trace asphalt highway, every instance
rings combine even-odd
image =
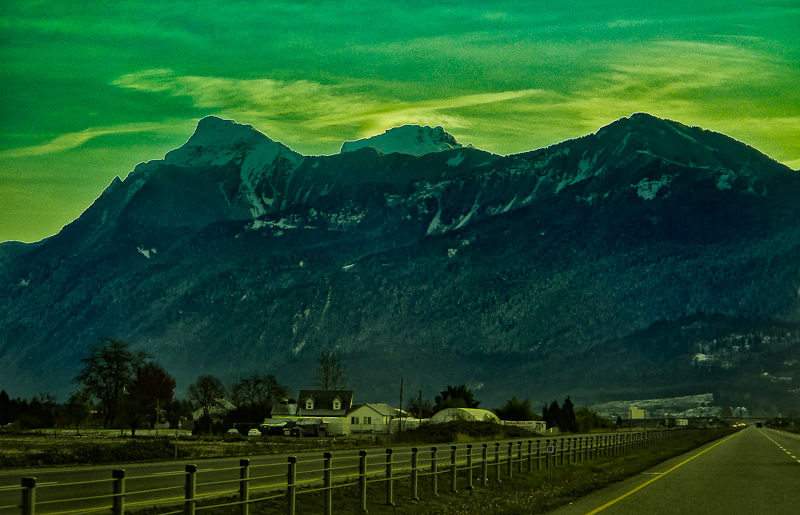
[[[609,487],[580,499],[572,504],[553,511],[552,515],[564,515],[705,514],[800,515],[800,436],[771,429],[761,429],[751,426],[744,430],[666,462],[638,476]]]

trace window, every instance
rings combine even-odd
[[[359,421],[359,418],[355,416],[351,417],[351,424],[354,425],[358,425]]]
[[[365,426],[366,425],[370,425],[372,424],[371,419],[371,417],[363,417]]]
[[[314,408],[314,403],[313,399],[309,398],[310,399],[307,399],[305,404],[305,408],[310,410]]]
[[[333,401],[333,408],[334,410],[338,410],[341,409],[341,402],[337,399]]]

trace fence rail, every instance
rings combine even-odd
[[[495,482],[521,474],[564,466],[633,451],[652,444],[687,436],[708,429],[681,429],[622,433],[568,436],[474,444],[393,449],[358,451],[358,456],[341,456],[339,462],[354,462],[350,465],[339,465],[332,452],[325,452],[320,459],[298,461],[297,456],[288,456],[282,473],[251,477],[251,469],[276,465],[250,466],[250,459],[240,459],[239,466],[213,470],[213,472],[238,472],[237,477],[197,482],[198,475],[203,473],[195,464],[186,465],[184,472],[161,474],[160,477],[183,475],[182,495],[150,501],[130,502],[130,498],[143,493],[181,490],[181,486],[169,486],[153,489],[127,490],[128,482],[155,476],[126,477],[125,469],[113,469],[109,480],[37,485],[35,477],[21,477],[19,505],[0,506],[0,514],[18,508],[22,515],[35,515],[37,510],[56,503],[61,505],[103,499],[103,505],[44,512],[75,515],[111,510],[113,515],[124,515],[127,509],[157,506],[182,505],[183,509],[165,515],[195,515],[197,511],[226,506],[239,506],[240,515],[248,515],[251,504],[269,499],[285,498],[287,515],[295,515],[297,496],[323,491],[323,515],[333,515],[332,491],[338,487],[357,487],[360,508],[367,512],[367,484],[384,483],[385,505],[395,505],[394,484],[400,480],[410,480],[411,500],[420,500],[420,480],[429,477],[431,495],[437,495],[441,479],[449,492],[457,492],[458,488],[475,489],[475,476],[480,486],[487,487],[491,478]],[[37,501],[37,491],[56,486],[75,485],[94,485],[105,484],[106,493],[90,493],[80,496]],[[218,504],[198,506],[198,501],[224,497],[238,499]],[[272,495],[250,498],[256,490],[271,491]],[[272,483],[253,486],[256,481]],[[275,482],[277,476],[285,480]],[[302,463],[306,468],[297,470]],[[2,487],[4,492],[13,489]]]

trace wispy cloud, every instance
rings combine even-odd
[[[45,155],[68,151],[80,147],[91,140],[103,136],[149,132],[156,133],[170,132],[182,125],[165,123],[135,123],[111,126],[91,128],[76,132],[60,135],[42,144],[5,150],[0,152],[0,159],[20,158]]]
[[[531,89],[496,92],[411,101],[386,96],[369,89],[369,83],[346,81],[341,84],[324,84],[307,80],[283,81],[268,79],[238,79],[221,77],[179,76],[170,69],[143,70],[123,76],[112,82],[117,86],[134,90],[166,94],[176,97],[188,97],[196,107],[215,111],[242,120],[259,120],[258,128],[275,131],[272,137],[310,131],[324,134],[334,131],[328,138],[340,142],[349,137],[371,135],[391,127],[408,123],[443,125],[451,129],[468,127],[474,123],[469,117],[457,113],[462,109],[500,103],[523,98],[548,95],[544,90]]]

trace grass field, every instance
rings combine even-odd
[[[108,464],[190,458],[196,459],[235,456],[246,456],[319,450],[361,449],[377,446],[458,442],[523,437],[529,438],[530,434],[519,428],[484,422],[451,422],[427,426],[389,436],[368,435],[318,439],[310,438],[223,436],[193,436],[189,431],[162,430],[158,431],[138,430],[136,438],[116,430],[82,430],[78,435],[75,430],[59,429],[0,433],[0,468],[27,468],[40,466]]]
[[[72,430],[45,430],[0,434],[0,468],[27,468],[41,466],[88,464],[106,464],[174,459],[177,451],[177,458],[207,458],[233,456],[246,456],[320,449],[365,447],[370,445],[371,441],[296,438],[218,437],[193,436],[189,431],[179,431],[176,447],[176,430],[162,430],[158,432],[137,431],[137,437],[120,436],[120,430],[82,430],[79,436]]]

